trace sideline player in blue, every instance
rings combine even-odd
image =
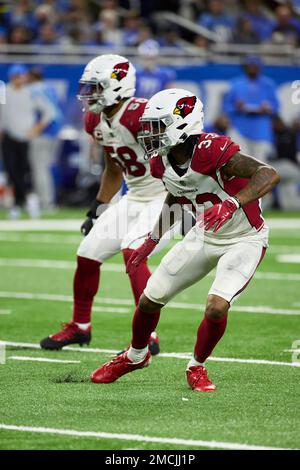
[[[170,87],[172,82],[176,80],[176,73],[172,69],[165,66],[158,65],[158,60],[160,48],[159,45],[156,41],[149,39],[140,44],[138,51],[141,63],[136,67],[137,73],[137,91],[136,89],[137,96],[142,96],[145,98],[150,99],[155,94],[160,91]]]
[[[34,186],[39,198],[42,209],[50,211],[54,208],[55,202],[55,191],[54,182],[51,171],[51,167],[55,160],[59,145],[59,133],[63,124],[64,119],[56,89],[50,84],[44,80],[43,73],[40,68],[34,67],[29,71],[29,75],[32,97],[35,104],[37,122],[43,117],[44,126],[40,128],[36,125],[36,131],[32,136],[30,151],[30,162],[33,174]]]
[[[232,129],[229,133],[232,139],[239,143],[243,151],[248,154],[254,155],[259,159],[266,162],[272,153],[274,141],[272,125],[272,117],[278,113],[279,106],[276,94],[276,87],[273,81],[268,77],[262,74],[262,63],[259,57],[251,55],[246,57],[243,68],[245,73],[233,79],[230,84],[230,88],[224,98],[224,103],[223,110],[231,120],[231,125]]]

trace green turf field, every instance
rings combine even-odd
[[[114,384],[96,385],[89,381],[89,373],[130,342],[130,328],[133,309],[130,287],[119,255],[112,259],[102,271],[100,292],[96,299],[93,320],[93,340],[88,349],[51,352],[34,348],[43,337],[58,330],[61,322],[71,319],[71,299],[75,252],[80,239],[78,232],[49,231],[18,231],[0,230],[0,340],[6,341],[6,363],[0,366],[0,449],[185,449],[226,448],[248,446],[291,448],[300,448],[300,368],[292,363],[292,349],[300,349],[300,344],[292,346],[295,340],[300,340],[300,257],[299,220],[284,229],[275,213],[278,224],[271,232],[271,246],[254,280],[235,305],[231,314],[227,331],[207,365],[210,376],[218,387],[218,392],[210,394],[195,393],[188,389],[185,380],[186,355],[192,351],[197,327],[203,314],[203,307],[212,277],[207,278],[179,295],[163,312],[158,330],[160,337],[162,352],[172,354],[153,358],[150,368],[127,375]],[[52,218],[79,218],[79,212],[68,211]],[[32,359],[49,359],[71,362],[40,362]],[[159,255],[151,259],[151,264],[159,264]],[[106,351],[92,353],[92,348]]]

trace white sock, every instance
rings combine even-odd
[[[187,365],[187,369],[188,369],[193,366],[205,366],[205,364],[203,363],[198,362],[194,357],[195,356],[193,356]]]
[[[81,329],[85,331],[89,330],[88,329],[91,325],[91,323],[79,323],[75,322],[76,325]]]
[[[148,351],[148,346],[142,349],[136,349],[131,346],[130,347],[127,353],[127,356],[132,362],[137,363],[142,361],[145,357]]]

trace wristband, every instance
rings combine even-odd
[[[229,199],[237,205],[237,209],[239,209],[241,206],[241,204],[238,198],[234,196],[231,196]]]
[[[155,237],[150,231],[148,234],[148,238],[150,239],[157,244],[159,243],[160,239],[160,238]]]

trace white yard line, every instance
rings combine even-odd
[[[3,220],[0,221],[0,231],[13,231],[11,232],[20,231],[74,231],[78,233],[80,227],[83,219],[40,219],[38,220],[17,220],[19,221]],[[300,218],[293,217],[295,218],[267,218],[266,223],[270,229],[290,231],[298,231],[300,228]]]
[[[82,219],[59,219],[45,220],[39,219],[41,220],[20,220],[16,221],[4,220],[0,221],[0,231],[7,231],[14,232],[19,231],[23,232],[30,231],[71,231],[78,232],[82,223]]]
[[[94,348],[76,347],[74,346],[68,346],[64,348],[64,350],[75,351],[73,352],[78,352],[97,353],[110,354],[114,355],[121,351],[119,350],[104,349]],[[41,348],[39,344],[35,343],[19,342],[7,341],[0,340],[1,344],[5,343],[6,346],[16,347],[17,348],[34,349],[41,350]]]
[[[11,314],[11,310],[9,309],[0,309],[0,315],[7,315]]]
[[[33,293],[27,292],[18,292],[0,291],[0,298],[22,299],[37,300],[56,301],[67,302],[71,302],[73,301],[73,297],[71,296],[55,294]]]
[[[0,258],[0,266],[10,267],[8,266],[18,267],[41,268],[66,269],[74,269],[75,265],[74,261],[55,260],[37,259],[18,259]]]
[[[228,358],[215,357],[211,357],[207,359],[210,360],[217,362],[228,362],[233,363],[254,364],[265,365],[280,366],[300,367],[300,362],[283,362],[279,361],[261,360],[248,359]]]
[[[300,310],[290,309],[286,309],[274,308],[267,306],[243,306],[235,305],[230,308],[231,313],[232,312],[258,313],[271,314],[296,315],[300,315]],[[193,304],[178,302],[170,302],[165,308],[190,309],[197,310],[206,308],[204,304]]]
[[[13,267],[39,268],[54,269],[75,269],[76,265],[74,261],[58,260],[36,259],[26,259],[0,258],[0,266]],[[111,263],[106,263],[100,268],[104,271],[119,272],[125,272],[125,267],[123,264]]]
[[[268,272],[256,272],[254,276],[254,280],[262,279],[263,280],[284,281],[290,282],[292,281],[299,282],[300,280],[300,274],[294,273],[288,273]]]
[[[281,229],[283,230],[275,231],[277,230],[272,229],[271,234],[271,236],[277,239],[283,239],[284,242],[286,242],[288,238],[288,240],[297,240],[298,243],[299,241],[299,230],[297,230],[293,231],[289,229],[285,230]],[[272,244],[272,239],[271,242]]]
[[[48,234],[41,233],[39,234],[30,234],[8,233],[4,232],[0,234],[0,241],[12,242],[19,243],[24,243],[57,244],[64,244],[78,245],[82,238],[78,233],[78,235]],[[283,245],[271,244],[268,250],[268,254],[286,254],[290,255],[293,253],[300,255],[300,245]]]
[[[273,244],[271,243],[268,249],[268,254],[289,254],[293,253],[300,254],[300,245],[281,245]]]
[[[11,298],[29,300],[43,300],[52,301],[69,302],[73,302],[72,296],[57,295],[45,294],[19,293],[13,292],[0,292],[0,298]],[[122,307],[102,307],[93,306],[93,311],[103,313],[111,313],[126,314],[130,313],[130,309]],[[7,314],[11,313],[11,310],[0,310],[0,314]],[[133,303],[128,303],[124,302],[123,301],[124,305],[128,305],[133,306]],[[122,302],[117,303],[117,305],[122,305]],[[112,302],[104,302],[102,303],[107,304]],[[97,302],[97,299],[94,301]]]
[[[263,365],[279,366],[300,367],[300,362],[296,362],[294,363],[290,362],[272,361],[260,359],[253,359],[231,358],[215,357],[213,356],[208,358],[209,361],[219,362],[238,363],[248,364]],[[118,350],[103,349],[99,348],[95,348],[73,347],[69,346],[63,349],[76,352],[91,353],[101,354],[102,353],[114,355],[118,353]],[[30,343],[16,342],[1,340],[2,345],[4,343],[8,346],[32,349],[40,349],[40,345],[35,343]],[[160,353],[158,357],[163,358],[167,358],[182,359],[189,360],[191,357],[191,353],[178,353],[173,352],[169,353]]]
[[[26,432],[47,434],[62,435],[75,437],[117,440],[126,441],[144,442],[153,443],[185,446],[210,448],[215,449],[238,450],[279,450],[278,448],[254,445],[250,445],[242,443],[234,443],[214,441],[196,440],[177,438],[169,438],[149,436],[134,434],[127,434],[91,431],[81,431],[65,429],[61,429],[41,427],[22,426],[2,424],[0,422],[0,429],[6,430]],[[288,450],[290,449],[279,449],[281,450]]]
[[[101,307],[93,306],[93,311],[95,312],[104,313],[108,313],[127,314],[131,312],[132,311],[128,308],[114,307]]]
[[[38,362],[57,363],[65,363],[76,364],[81,363],[81,361],[75,360],[64,360],[54,359],[39,357],[19,356],[8,356],[8,359],[20,361],[31,361]]]
[[[288,263],[299,264],[300,262],[300,254],[283,254],[276,256],[276,261],[280,263]]]
[[[73,297],[71,296],[52,294],[40,293],[18,292],[0,291],[0,298],[8,298],[34,300],[59,301],[60,302],[73,302]],[[300,310],[292,309],[286,309],[274,308],[267,306],[241,306],[235,305],[231,307],[231,312],[248,313],[252,313],[282,315],[300,315]],[[121,305],[128,306],[132,309],[134,308],[134,304],[132,300],[126,299],[110,298],[100,297],[95,299],[95,303],[107,305]],[[200,310],[205,308],[205,304],[195,304],[180,302],[171,302],[164,308],[191,310]],[[127,313],[131,311],[130,309],[117,307],[100,307],[94,306],[93,309],[98,312],[123,313]]]
[[[36,259],[28,259],[0,258],[0,266],[11,267],[37,268],[56,269],[75,269],[76,265],[74,261],[58,260]],[[261,272],[256,272],[255,275],[254,280],[263,280],[286,281],[290,282],[291,281],[300,282],[300,274],[296,273]],[[101,267],[102,271],[121,273],[125,273],[125,269],[124,264],[116,263],[106,263]],[[158,266],[150,264],[149,266],[152,271]],[[210,272],[207,277],[214,277],[214,272]]]
[[[0,241],[23,243],[60,244],[79,244],[82,238],[80,235],[76,236],[77,235],[68,235],[46,234],[42,233],[38,234],[28,234],[8,233],[4,232],[0,234]]]
[[[266,222],[268,226],[270,229],[283,230],[290,230],[292,231],[297,230],[297,232],[300,228],[300,217],[297,217],[293,218],[267,218]]]

